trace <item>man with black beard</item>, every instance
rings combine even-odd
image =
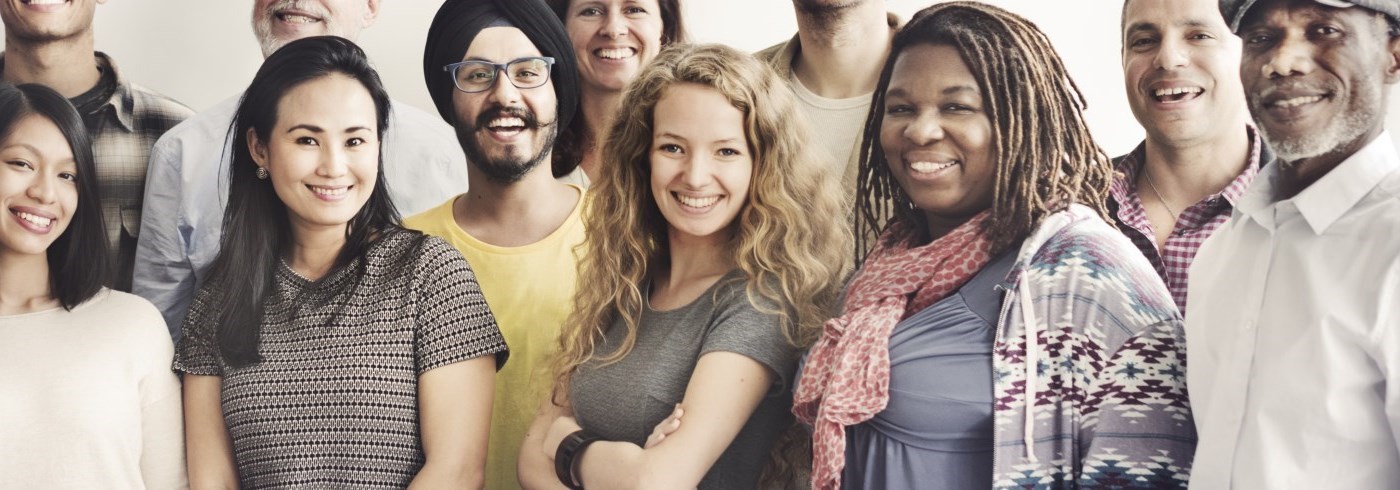
[[[567,126],[576,112],[579,96],[576,61],[566,32],[555,14],[541,0],[449,0],[442,5],[428,30],[423,69],[427,88],[440,115],[456,129],[457,138],[468,157],[468,191],[430,210],[405,220],[405,225],[445,239],[461,251],[470,264],[510,349],[510,360],[497,375],[487,466],[487,488],[515,488],[517,451],[537,407],[551,389],[550,366],[561,325],[570,313],[576,278],[575,248],[585,240],[581,214],[583,188],[554,180],[549,159],[558,129]]]
[[[1219,3],[1225,18],[1244,41],[1240,73],[1249,107],[1263,139],[1274,148],[1279,163],[1265,166],[1237,204],[1232,217],[1202,246],[1190,271],[1187,315],[1188,383],[1199,440],[1190,484],[1197,488],[1400,488],[1400,158],[1384,126],[1389,86],[1400,81],[1400,0],[1227,0]]]

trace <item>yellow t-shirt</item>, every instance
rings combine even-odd
[[[579,204],[559,228],[537,243],[519,247],[500,247],[477,240],[457,226],[453,214],[453,200],[404,220],[405,226],[444,239],[459,250],[469,263],[510,350],[509,359],[496,378],[486,473],[486,489],[519,489],[516,466],[520,445],[540,403],[551,390],[552,380],[549,365],[556,350],[562,324],[571,312],[577,272],[576,246],[584,242],[584,229],[581,219],[582,197]]]

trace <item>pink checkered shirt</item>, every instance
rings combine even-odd
[[[1134,184],[1145,157],[1145,143],[1118,160],[1114,182],[1110,186],[1110,209],[1117,226],[1140,250],[1149,260],[1168,287],[1178,308],[1184,316],[1186,308],[1188,272],[1192,261],[1201,245],[1232,213],[1235,201],[1243,194],[1255,177],[1261,164],[1262,141],[1252,126],[1248,131],[1250,142],[1249,164],[1234,180],[1217,193],[1207,197],[1182,211],[1164,247],[1159,251],[1156,245],[1154,228],[1148,219]]]

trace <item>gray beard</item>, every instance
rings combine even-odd
[[[1262,136],[1283,165],[1327,154],[1350,142],[1362,137],[1380,117],[1379,111],[1385,105],[1385,99],[1381,94],[1381,88],[1370,80],[1365,80],[1357,84],[1358,90],[1353,96],[1351,107],[1346,107],[1343,114],[1329,121],[1326,126],[1314,132],[1297,137],[1287,138],[1271,134],[1265,125],[1257,124]],[[1251,107],[1260,112],[1262,108]]]

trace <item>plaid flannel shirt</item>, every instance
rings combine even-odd
[[[193,114],[192,110],[177,101],[125,80],[107,55],[99,52],[95,54],[97,64],[115,75],[116,89],[109,100],[98,109],[95,119],[99,122],[88,129],[93,141],[93,151],[109,247],[113,254],[116,273],[113,284],[117,290],[130,291],[136,241],[139,231],[147,169],[151,148],[162,134]]]
[[[1115,178],[1110,187],[1109,208],[1116,225],[1148,259],[1167,286],[1178,308],[1184,315],[1186,310],[1188,275],[1191,263],[1200,247],[1211,234],[1230,217],[1235,203],[1254,179],[1260,167],[1272,158],[1255,129],[1249,126],[1248,133],[1250,142],[1249,159],[1245,169],[1221,190],[1188,207],[1181,212],[1165,246],[1158,250],[1153,229],[1134,184],[1145,160],[1145,142],[1140,144],[1131,153],[1115,159]]]

